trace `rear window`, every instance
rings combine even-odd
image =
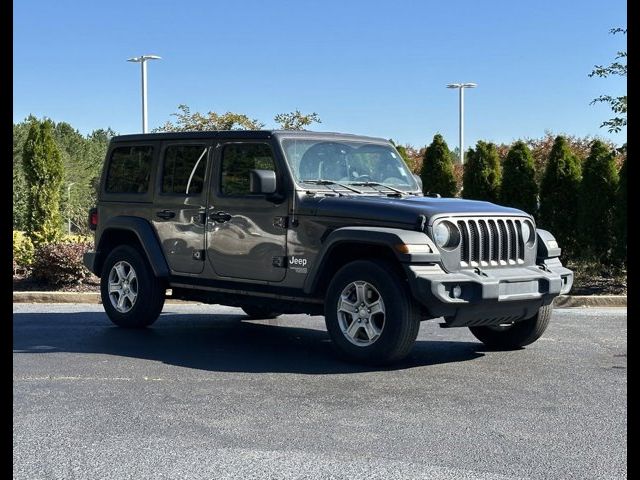
[[[165,149],[162,179],[162,193],[168,194],[191,195],[200,194],[203,189],[206,164],[206,159],[207,147],[203,145],[171,145]]]
[[[117,147],[112,152],[106,179],[106,192],[111,193],[147,193],[149,186],[150,175],[153,152],[153,147],[149,146],[138,146],[134,147]]]

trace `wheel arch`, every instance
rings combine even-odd
[[[121,245],[130,245],[138,249],[148,262],[152,269],[155,276],[159,278],[168,278],[170,272],[158,239],[152,227],[147,220],[137,217],[123,216],[111,217],[102,230],[96,250],[96,255],[94,265],[94,273],[100,277],[105,259],[114,248]]]
[[[310,294],[325,291],[333,275],[345,264],[355,260],[376,259],[385,259],[402,278],[407,277],[401,263],[406,262],[429,262],[436,261],[439,257],[438,253],[423,254],[410,254],[402,253],[395,248],[398,245],[432,244],[427,235],[421,232],[391,228],[372,227],[344,227],[334,231],[326,238],[315,262],[309,273],[303,288],[305,293]],[[438,252],[434,245],[431,251]]]

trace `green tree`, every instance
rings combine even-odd
[[[620,169],[618,187],[616,193],[615,219],[616,235],[615,258],[621,264],[626,264],[627,262],[627,213],[627,158],[626,155],[624,161]]]
[[[500,200],[502,204],[520,209],[533,215],[537,214],[537,199],[538,189],[535,178],[535,170],[533,157],[527,145],[522,141],[517,141],[510,148],[503,163],[503,172],[500,193]]]
[[[590,104],[602,103],[609,104],[610,108],[617,115],[602,123],[600,127],[606,127],[609,132],[618,132],[627,125],[627,94],[619,96],[601,95],[593,100]],[[626,65],[627,54],[626,50],[622,51],[618,51],[614,60],[609,66],[596,65],[588,77],[596,77],[606,78],[612,75],[626,77],[627,75],[627,63]],[[614,28],[610,30],[611,34],[621,33],[626,35],[628,29],[624,28]]]
[[[539,226],[550,231],[556,238],[565,255],[569,258],[576,258],[578,251],[578,235],[577,231],[578,203],[581,175],[581,167],[579,158],[571,152],[567,140],[562,136],[558,136],[554,141],[540,187],[540,197]]]
[[[192,113],[187,105],[182,104],[178,106],[179,112],[171,114],[177,119],[175,124],[169,121],[162,126],[153,131],[158,132],[199,131],[236,130],[258,130],[264,127],[264,124],[243,114],[228,112],[221,114],[211,111],[204,115],[198,112]]]
[[[274,118],[275,122],[279,124],[281,129],[286,130],[305,130],[305,127],[310,125],[313,123],[322,123],[318,114],[314,112],[310,114],[302,114],[298,109],[294,112],[277,114]]]
[[[29,130],[29,122],[23,122],[18,124],[13,124],[13,169],[12,173],[13,187],[13,229],[22,231],[26,229],[28,208],[27,201],[27,187],[23,168],[22,155],[23,149]]]
[[[464,198],[497,202],[499,201],[500,182],[501,178],[500,159],[496,147],[493,143],[489,143],[482,141],[478,141],[475,150],[470,148],[465,156],[466,160],[464,167],[463,178],[463,189],[462,193]]]
[[[32,120],[29,132],[23,148],[23,165],[27,189],[27,214],[26,231],[35,244],[50,243],[58,239],[61,233],[60,194],[64,173],[61,153],[55,143],[53,135],[53,123],[49,120],[40,121]]]
[[[450,152],[446,142],[440,134],[436,134],[433,138],[432,143],[426,148],[423,159],[420,175],[422,180],[424,193],[438,193],[443,197],[454,197],[456,193],[456,183],[454,175]]]
[[[581,239],[581,250],[582,256],[595,259],[609,263],[614,245],[614,209],[618,184],[618,174],[616,169],[614,153],[603,143],[597,140],[593,142],[590,154],[582,166],[582,180],[580,185],[578,229]]]

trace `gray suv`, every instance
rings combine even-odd
[[[114,136],[110,143],[100,184],[97,207],[90,212],[90,224],[95,231],[95,251],[85,254],[84,264],[101,279],[102,304],[111,320],[120,327],[143,328],[157,320],[169,289],[173,298],[241,307],[250,318],[272,318],[283,313],[302,313],[325,316],[328,332],[338,351],[352,360],[374,364],[397,362],[410,352],[422,320],[443,318],[442,327],[469,327],[472,333],[491,349],[516,349],[536,341],[550,322],[552,298],[570,291],[574,274],[560,264],[560,248],[550,233],[536,228],[533,217],[522,211],[485,202],[423,195],[418,177],[413,176],[391,143],[383,139],[342,134],[283,131],[213,131]]]

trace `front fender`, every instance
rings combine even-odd
[[[540,229],[536,229],[537,235],[537,251],[536,260],[538,264],[545,259],[556,258],[561,255],[561,251],[554,236],[548,231]]]
[[[423,232],[395,228],[377,227],[342,227],[331,232],[324,241],[317,258],[310,270],[303,287],[305,293],[309,294],[315,290],[322,272],[324,262],[331,254],[333,250],[343,244],[352,244],[373,245],[387,247],[392,251],[400,263],[433,263],[441,261],[437,248],[431,239]],[[404,253],[397,247],[401,245],[415,246],[419,244],[419,249],[424,251],[416,252]]]

